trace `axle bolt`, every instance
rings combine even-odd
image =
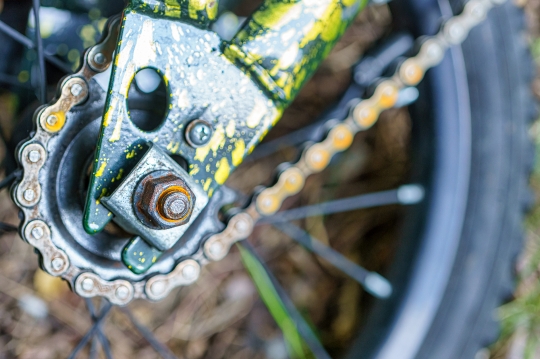
[[[211,125],[207,122],[203,120],[198,119],[193,121],[187,126],[186,131],[186,138],[189,144],[194,147],[199,147],[203,146],[208,143],[212,136],[213,130]]]
[[[164,217],[170,220],[178,220],[186,216],[186,215],[190,210],[190,201],[187,195],[181,191],[176,191],[167,194],[163,196],[159,202],[160,210]]]
[[[140,221],[149,228],[158,229],[166,229],[183,225],[188,223],[194,208],[196,201],[195,195],[186,183],[181,177],[170,171],[165,171],[161,170],[150,173],[144,177],[135,189],[133,196],[133,202],[135,213]]]

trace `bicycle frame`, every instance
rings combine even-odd
[[[112,218],[112,214],[101,202],[101,198],[110,195],[143,155],[146,142],[152,142],[170,154],[181,155],[189,161],[189,173],[202,187],[209,197],[223,184],[230,174],[254,148],[277,121],[332,48],[359,11],[367,4],[365,0],[331,0],[267,1],[257,10],[228,44],[207,28],[217,15],[217,2],[213,0],[131,0],[124,12],[111,78],[87,201],[84,224],[88,233],[99,233]],[[145,132],[137,128],[129,118],[127,103],[128,91],[136,72],[144,68],[153,68],[162,76],[170,95],[168,113],[163,123],[155,131]],[[183,138],[186,124],[198,117],[213,125],[214,131],[209,143],[199,148],[190,147]]]

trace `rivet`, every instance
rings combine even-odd
[[[209,250],[211,254],[215,256],[219,256],[222,252],[224,248],[223,244],[221,242],[217,241],[213,243],[210,246]]]
[[[58,258],[54,258],[51,263],[52,268],[57,271],[61,269],[64,266],[65,262],[63,258],[57,257]]]
[[[37,150],[31,150],[28,154],[28,160],[32,163],[36,163],[41,159],[41,155],[39,151]]]
[[[235,228],[239,231],[241,232],[245,232],[248,228],[248,225],[245,220],[241,219],[235,224]]]
[[[79,84],[77,83],[73,85],[72,84],[70,91],[73,96],[78,97],[81,93],[83,91],[83,87]]]
[[[46,120],[46,123],[50,126],[55,126],[57,124],[58,120],[58,118],[54,115],[49,115]]]
[[[23,196],[26,201],[30,202],[34,200],[35,198],[35,194],[34,190],[30,189],[28,189],[24,191]]]
[[[163,281],[159,280],[152,283],[150,288],[152,293],[153,294],[157,296],[163,293],[165,289],[165,284]]]
[[[103,65],[106,61],[106,57],[101,53],[97,53],[94,57],[94,62],[95,62],[100,65]]]
[[[182,269],[182,275],[183,275],[185,279],[190,280],[196,277],[196,269],[193,265],[189,264]]]
[[[35,226],[31,231],[32,236],[36,239],[41,239],[43,237],[44,233],[43,229],[40,227]]]
[[[126,299],[128,296],[130,291],[129,290],[125,285],[121,285],[116,289],[115,293],[117,297],[118,298],[122,300]]]
[[[82,289],[87,292],[90,292],[94,287],[94,281],[90,278],[86,278],[82,281],[81,285]]]

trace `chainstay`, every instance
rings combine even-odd
[[[482,22],[491,8],[507,0],[470,0],[465,6],[463,12],[447,20],[436,35],[420,38],[418,54],[402,62],[392,77],[383,80],[378,83],[371,98],[354,100],[346,119],[330,127],[324,140],[307,146],[296,163],[282,165],[275,184],[260,191],[253,196],[249,206],[230,217],[224,230],[209,237],[195,254],[177,264],[170,273],[154,275],[150,279],[132,283],[121,279],[108,281],[89,271],[74,266],[65,252],[53,243],[51,228],[40,216],[39,204],[41,195],[41,188],[38,177],[41,169],[47,159],[47,142],[64,127],[67,113],[75,106],[83,102],[88,94],[88,81],[97,74],[106,71],[111,63],[119,26],[119,18],[111,19],[107,25],[107,31],[101,42],[89,49],[83,57],[83,64],[78,72],[64,79],[59,87],[59,94],[55,101],[37,111],[34,118],[36,129],[31,138],[20,145],[18,151],[18,160],[23,169],[23,176],[12,188],[12,198],[25,216],[19,228],[21,237],[40,252],[43,269],[52,275],[61,277],[68,281],[75,293],[87,298],[97,296],[106,297],[112,304],[125,305],[135,298],[155,300],[164,299],[175,287],[192,284],[198,277],[201,267],[210,261],[216,261],[224,258],[234,243],[246,239],[252,232],[256,221],[262,217],[274,214],[279,210],[284,200],[300,192],[308,176],[323,171],[329,164],[333,156],[349,148],[356,134],[373,126],[378,119],[381,112],[395,106],[400,88],[417,85],[423,78],[426,71],[440,63],[449,47],[463,42],[472,28]]]

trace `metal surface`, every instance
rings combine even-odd
[[[128,232],[138,234],[151,245],[162,251],[168,250],[178,241],[197,217],[208,202],[208,197],[200,185],[194,182],[187,172],[158,147],[150,143],[147,151],[135,167],[110,197],[103,197],[102,202],[114,215],[114,221]],[[156,171],[164,171],[156,175],[160,176],[167,172],[173,174],[181,180],[174,182],[174,186],[180,186],[179,182],[183,181],[186,187],[190,188],[193,193],[194,201],[191,217],[185,225],[163,229],[162,220],[158,226],[155,222],[152,229],[147,223],[140,221],[134,209],[133,201],[138,202],[145,202],[144,198],[138,199],[137,194],[133,197],[139,183]],[[156,206],[159,195],[155,195],[153,200],[146,204]],[[168,189],[158,187],[158,191],[162,189]]]

